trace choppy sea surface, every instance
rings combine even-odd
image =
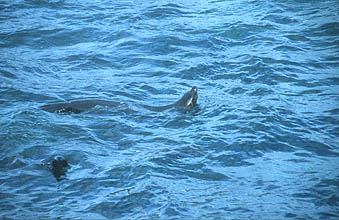
[[[291,0],[284,1],[218,0],[139,1],[135,0],[108,1],[2,0],[0,4],[0,219],[300,219],[339,219],[339,4],[337,0],[313,1]],[[117,108],[98,106],[79,114],[55,114],[42,111],[39,106],[51,103],[92,98],[120,102]],[[174,103],[193,86],[198,86],[198,106],[191,111],[170,110],[154,112],[141,108],[138,103],[159,106]],[[63,156],[70,166],[64,176],[57,181],[48,167],[55,156]]]

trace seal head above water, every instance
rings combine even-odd
[[[195,86],[193,86],[191,90],[183,95],[183,97],[175,103],[175,107],[176,106],[180,108],[187,109],[191,109],[196,105],[198,97],[198,88]]]
[[[48,169],[52,172],[53,176],[55,177],[57,181],[61,181],[64,176],[65,176],[68,169],[70,167],[67,161],[64,157],[60,156],[55,156],[52,160],[48,165]]]
[[[191,90],[186,93],[176,102],[172,104],[164,106],[160,106],[160,107],[155,106],[141,105],[145,108],[149,110],[156,111],[161,111],[169,109],[174,107],[175,108],[179,109],[188,110],[192,109],[196,105],[198,97],[198,88],[195,86],[193,86]]]

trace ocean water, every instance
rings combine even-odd
[[[339,0],[312,1],[294,0],[281,1],[219,0],[138,1],[134,0],[108,1],[36,0],[0,0],[0,219],[279,219],[339,219]],[[92,98],[120,102],[117,108],[97,106],[80,114],[55,114],[42,111],[39,106],[51,103]],[[198,106],[191,111],[179,111],[172,109],[160,113],[141,108],[138,103],[159,106],[174,103],[193,86],[198,86]],[[64,157],[69,165],[66,174],[57,181],[49,167],[55,155]]]

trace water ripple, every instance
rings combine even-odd
[[[128,1],[81,1],[41,1],[26,1],[0,2],[0,106],[0,183],[2,191],[0,195],[0,218],[9,219],[217,219],[225,217],[232,219],[261,219],[273,214],[277,219],[337,219],[338,193],[339,119],[338,36],[338,7],[335,0],[319,2],[292,1],[282,2],[250,1],[152,1],[148,2]],[[97,106],[83,113],[66,115],[43,112],[38,106],[48,103],[90,98],[116,101],[120,105],[116,108]],[[174,103],[193,86],[199,87],[198,106],[191,111],[179,111],[172,109],[162,112],[153,112],[143,108],[139,104],[159,106]],[[56,180],[49,168],[54,156],[63,155],[70,167],[60,181]]]

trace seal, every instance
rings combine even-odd
[[[69,165],[67,161],[64,157],[60,156],[55,156],[51,162],[49,166],[49,168],[53,175],[56,179],[58,181],[62,180],[62,177],[66,175],[66,172],[69,167]]]
[[[65,102],[49,104],[41,106],[40,105],[40,109],[48,112],[55,113],[67,114],[74,113],[78,114],[89,109],[99,105],[100,106],[117,107],[121,103],[112,101],[98,100],[76,100],[78,101]],[[198,88],[194,85],[191,90],[187,92],[176,102],[172,104],[164,106],[152,106],[140,104],[144,108],[153,111],[163,111],[172,108],[187,110],[191,109],[196,105],[198,97]]]
[[[141,105],[145,108],[152,111],[163,111],[172,108],[182,109],[185,110],[189,110],[191,109],[196,105],[198,97],[198,88],[195,86],[193,86],[191,90],[187,92],[176,102],[172,104],[164,106],[157,106]]]

